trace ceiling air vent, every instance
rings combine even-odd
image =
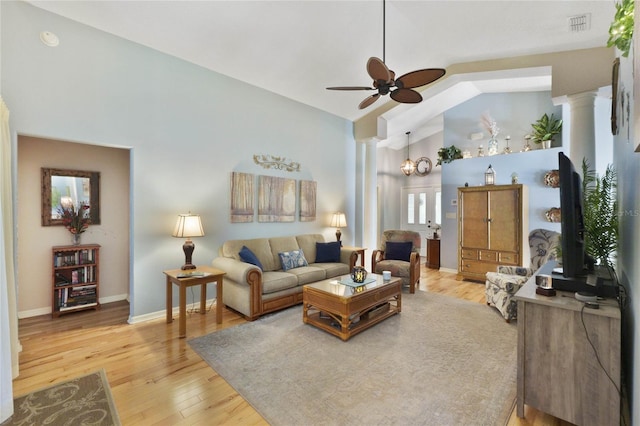
[[[591,24],[591,14],[587,13],[588,14],[584,14],[573,16],[568,18],[568,24],[570,32],[580,32],[590,30]]]

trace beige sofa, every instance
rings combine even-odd
[[[226,241],[222,246],[218,257],[212,261],[212,266],[225,272],[223,287],[223,301],[225,305],[242,314],[249,320],[254,320],[264,314],[285,308],[302,302],[302,289],[303,285],[326,279],[349,274],[358,257],[357,252],[340,247],[340,257],[338,262],[316,262],[316,243],[325,243],[324,237],[318,233],[295,236]],[[279,254],[301,249],[309,265],[283,271]],[[239,254],[244,245],[249,248],[262,264],[262,270],[257,266],[241,261]]]

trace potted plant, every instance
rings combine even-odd
[[[449,146],[451,147],[445,147],[441,148],[438,152],[438,158],[436,166],[440,165],[444,163],[449,163],[454,160],[463,158],[461,150],[454,145]]]
[[[550,147],[555,135],[559,134],[562,128],[563,120],[554,117],[554,113],[549,116],[545,113],[541,118],[531,125],[533,130],[531,134],[531,140],[535,143],[540,144],[541,142],[544,148],[550,148]]]
[[[616,11],[614,19],[609,30],[609,38],[607,43],[607,47],[615,46],[617,48],[621,51],[623,57],[627,57],[632,46],[634,26],[634,0],[623,0],[616,3]]]
[[[604,174],[599,177],[594,170],[590,170],[586,159],[583,159],[582,169],[583,173],[582,189],[583,195],[583,214],[586,252],[600,265],[613,266],[613,260],[618,247],[618,228],[619,218],[616,194],[617,183],[616,172],[612,166],[608,165]]]

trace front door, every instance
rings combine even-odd
[[[401,192],[402,196],[401,209],[401,229],[419,232],[421,236],[421,256],[426,256],[426,238],[432,235],[433,230],[441,227],[441,190],[440,186],[427,186],[425,187],[412,187],[402,188]]]

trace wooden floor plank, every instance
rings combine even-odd
[[[207,314],[191,313],[187,315],[187,339],[178,339],[178,320],[170,324],[161,319],[128,325],[129,305],[124,301],[102,305],[100,310],[79,312],[52,319],[50,314],[19,320],[19,333],[23,351],[20,357],[20,376],[13,382],[14,392],[16,396],[102,368],[106,371],[117,408],[123,425],[267,425],[266,421],[189,347],[186,340],[245,322],[235,311],[224,308],[223,324],[215,324],[215,311],[209,305]],[[455,274],[422,267],[419,290],[442,294],[484,304],[484,284],[457,280]],[[565,426],[570,424],[526,406],[525,419],[519,419],[513,412],[508,424],[512,426]]]

